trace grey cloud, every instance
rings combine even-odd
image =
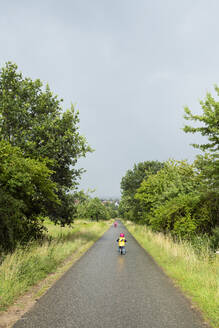
[[[72,101],[80,111],[80,131],[87,137],[88,141],[96,150],[85,159],[80,160],[78,164],[88,169],[81,181],[81,188],[96,188],[98,196],[119,196],[121,176],[137,162],[147,160],[166,160],[171,157],[178,159],[187,158],[191,161],[197,153],[189,144],[195,141],[201,141],[200,137],[186,135],[181,129],[185,123],[182,118],[184,105],[189,105],[193,111],[200,112],[199,99],[204,97],[207,90],[213,92],[213,84],[218,82],[218,63],[219,47],[217,41],[219,3],[215,0],[208,2],[202,0],[190,1],[160,0],[150,1],[116,0],[108,1],[104,0],[56,1],[7,1],[1,4],[0,23],[0,65],[9,60],[16,62],[25,75],[48,82],[52,90],[65,100],[64,107],[69,107]]]

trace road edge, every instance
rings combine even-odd
[[[147,250],[135,237],[132,233],[128,228],[124,221],[120,219],[128,231],[135,240],[140,247],[145,251],[150,258],[151,260],[160,270],[167,278],[170,282],[178,291],[185,299],[189,305],[189,306],[194,313],[200,317],[203,322],[203,326],[204,324],[206,328],[213,328],[213,327],[206,317],[204,317],[204,314],[198,306],[194,301],[190,295],[184,291],[173,277],[169,276],[164,267],[161,266],[156,260]]]
[[[55,272],[48,274],[47,277],[31,287],[28,291],[16,299],[17,300],[4,311],[0,312],[0,328],[12,328],[15,323],[38,302],[41,297],[46,294],[51,287],[60,279],[64,276],[64,274],[92,248],[104,235],[111,227],[111,224],[96,241],[89,241],[87,244],[83,245],[78,249],[71,255],[66,258],[58,267]]]

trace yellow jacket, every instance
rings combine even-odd
[[[125,243],[126,241],[124,237],[120,237],[118,240],[119,247],[120,246],[125,246]]]

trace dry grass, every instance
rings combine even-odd
[[[47,221],[48,237],[42,244],[34,243],[25,248],[20,248],[11,254],[7,255],[0,267],[0,311],[5,309],[16,300],[16,298],[23,294],[32,286],[47,276],[50,272],[55,272],[60,264],[70,255],[79,250],[86,250],[86,245],[91,245],[106,231],[109,226],[109,222],[91,222],[83,220],[75,222],[72,228],[68,227],[61,228]]]

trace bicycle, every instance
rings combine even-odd
[[[126,250],[125,246],[119,246],[119,251],[121,255],[125,255],[126,254]]]

